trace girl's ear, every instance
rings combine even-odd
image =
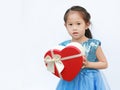
[[[64,23],[64,26],[67,27],[66,23]]]
[[[90,22],[86,23],[86,31],[89,27],[90,25]]]

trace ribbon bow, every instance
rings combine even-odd
[[[45,62],[47,63],[47,70],[53,73],[54,73],[55,69],[54,71],[54,63],[59,73],[61,73],[64,68],[64,66],[62,62],[61,61],[61,56],[57,54],[53,54],[55,55],[52,55],[52,59],[48,54],[45,58]]]

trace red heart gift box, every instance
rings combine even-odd
[[[49,50],[45,53],[44,58],[45,63],[48,70],[54,74],[56,76],[63,79],[63,80],[70,81],[74,79],[80,71],[82,69],[83,61],[83,56],[85,55],[84,50],[84,49],[80,43],[74,42],[72,42],[66,46],[59,46],[55,48]]]

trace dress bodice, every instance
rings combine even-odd
[[[88,39],[88,40],[82,43],[80,43],[83,47],[85,50],[85,54],[87,58],[87,60],[93,62],[97,62],[98,60],[96,56],[96,51],[99,45],[101,45],[101,42],[99,40],[93,39]],[[60,45],[65,46],[71,42],[71,40],[67,40],[59,44]]]

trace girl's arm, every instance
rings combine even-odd
[[[84,62],[83,63],[83,67],[89,68],[100,69],[104,69],[108,67],[108,64],[105,56],[102,50],[101,46],[98,46],[97,50],[96,51],[96,55],[98,59],[98,62],[89,62],[86,58],[86,56]]]

